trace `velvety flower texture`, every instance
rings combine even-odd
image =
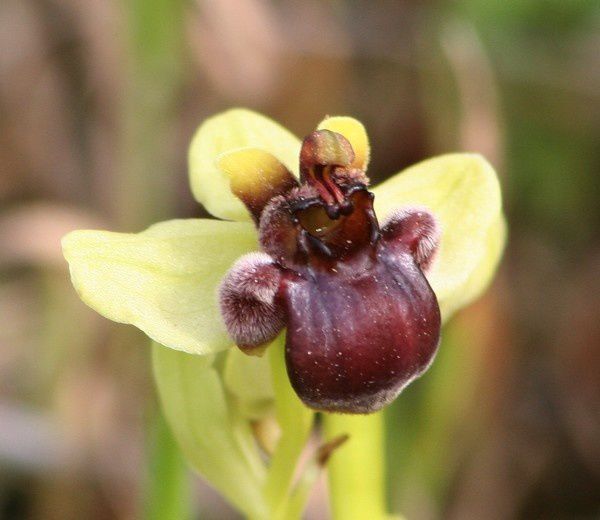
[[[498,182],[492,167],[477,154],[450,154],[423,161],[374,188],[368,188],[369,143],[363,125],[350,117],[328,117],[302,142],[265,116],[236,108],[207,120],[199,129],[190,147],[190,175],[193,194],[218,220],[201,219],[175,220],[156,224],[138,235],[97,231],[75,231],[63,239],[63,246],[74,284],[84,302],[111,320],[136,325],[163,346],[199,355],[213,354],[237,343],[244,350],[257,353],[287,325],[286,360],[292,385],[304,402],[315,409],[364,413],[379,409],[428,366],[437,348],[440,322],[480,294],[490,280],[501,254],[505,233]]]

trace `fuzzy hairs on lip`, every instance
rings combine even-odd
[[[276,298],[280,283],[281,275],[270,256],[261,252],[254,252],[243,256],[235,263],[221,284],[219,291],[219,297],[222,317],[229,334],[239,347],[247,353],[261,353],[253,350],[274,339],[284,326],[284,313]]]
[[[407,246],[414,258],[415,262],[424,273],[431,265],[437,252],[441,233],[437,220],[427,208],[420,206],[407,206],[394,211],[384,222],[381,230],[383,239],[393,244]]]

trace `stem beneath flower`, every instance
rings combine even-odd
[[[165,420],[160,412],[157,412],[153,420],[149,448],[148,465],[144,497],[144,517],[148,520],[161,520],[165,519],[182,520],[193,518],[191,502],[191,491],[188,471],[185,462]]]
[[[291,386],[288,378],[284,359],[285,337],[283,333],[269,348],[269,354],[275,398],[276,417],[281,428],[281,437],[271,461],[265,486],[265,497],[270,508],[272,519],[280,518],[287,520],[293,520],[289,515],[288,507],[292,490],[293,481],[299,457],[306,443],[312,424],[314,413],[303,405],[296,395]]]
[[[366,518],[376,520],[388,518],[385,502],[384,431],[384,416],[382,411],[371,415],[346,415],[325,413],[323,416],[326,439],[331,440],[346,433],[350,438],[331,457],[328,463],[329,491],[332,516],[335,520],[362,520]]]

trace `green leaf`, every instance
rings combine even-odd
[[[219,374],[213,365],[214,356],[197,356],[175,351],[154,343],[153,348],[153,359],[154,373],[164,413],[176,439],[190,464],[229,501],[247,516],[255,518],[267,518],[266,507],[262,492],[266,472],[248,422],[236,412],[228,403]]]
[[[487,286],[501,256],[505,239],[505,227],[501,211],[501,194],[497,177],[491,165],[482,157],[476,154],[448,154],[421,162],[396,175],[372,190],[375,194],[375,209],[381,221],[399,207],[419,205],[427,207],[437,218],[441,228],[440,248],[432,266],[426,275],[438,298],[444,319],[448,318],[451,314],[477,297]]]
[[[193,138],[189,151],[189,171],[192,190],[195,197],[211,214],[224,219],[240,221],[250,221],[250,215],[240,200],[235,197],[230,190],[228,175],[217,167],[216,159],[221,154],[235,149],[248,147],[261,149],[272,154],[297,176],[298,174],[300,143],[299,139],[274,121],[257,113],[244,109],[232,109],[207,119],[199,128]]]
[[[231,394],[242,415],[251,420],[259,420],[274,411],[274,393],[268,356],[250,356],[233,347],[227,354],[223,376],[226,388]]]
[[[156,341],[171,348],[195,354],[206,354],[229,348],[231,344],[220,316],[217,299],[217,288],[226,271],[238,257],[257,248],[256,234],[252,224],[193,219],[169,221],[157,224],[138,234],[128,234],[103,231],[74,231],[63,238],[63,253],[69,263],[72,281],[82,300],[102,315],[114,321],[135,325]]]

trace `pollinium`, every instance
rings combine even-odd
[[[231,268],[220,287],[220,307],[227,330],[238,346],[247,354],[262,354],[265,347],[286,326],[286,363],[291,384],[302,401],[312,409],[348,413],[369,413],[379,410],[394,399],[403,388],[427,369],[437,350],[440,333],[440,313],[436,297],[423,274],[431,264],[438,245],[438,231],[434,217],[424,208],[401,208],[380,227],[373,208],[373,194],[368,191],[368,179],[364,171],[354,166],[354,152],[349,142],[340,134],[327,130],[318,130],[304,138],[300,155],[300,182],[280,163],[273,158],[251,182],[243,175],[230,177],[233,191],[246,205],[257,224],[262,251],[244,256]]]

